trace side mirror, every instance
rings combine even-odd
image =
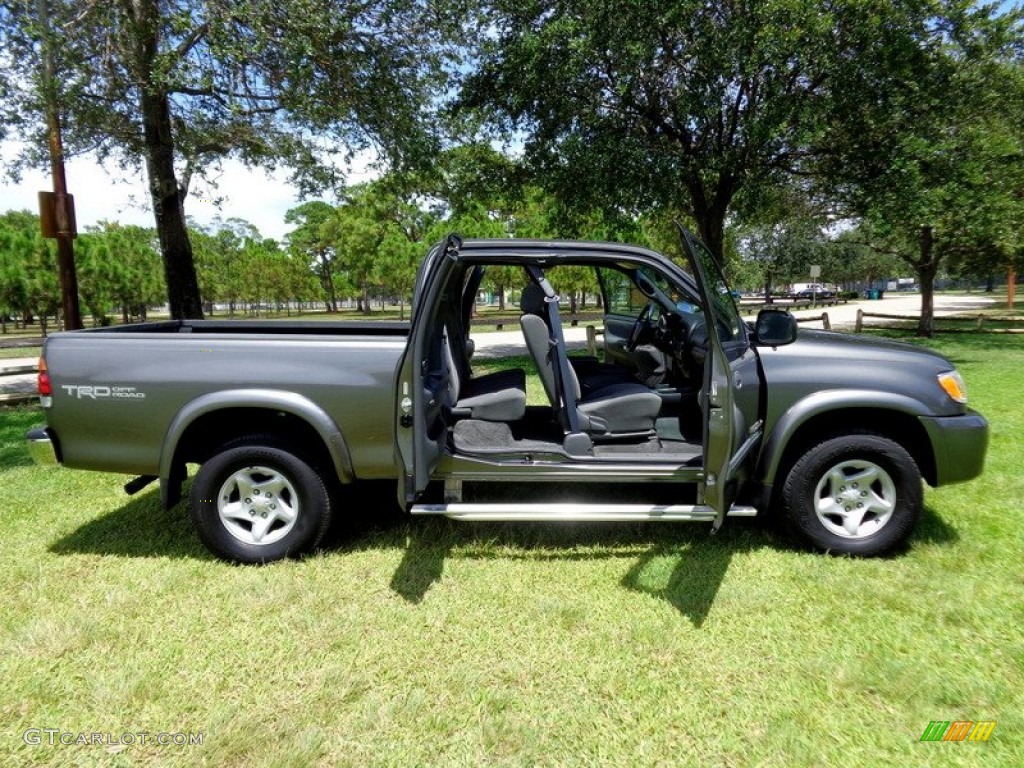
[[[763,309],[758,314],[754,328],[756,341],[760,346],[780,346],[792,343],[797,338],[798,325],[796,319],[787,310],[775,309]]]

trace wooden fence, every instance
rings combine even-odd
[[[29,363],[21,363],[5,364],[0,367],[0,403],[13,403],[29,401],[34,399],[38,396],[34,386],[30,391],[24,391],[6,385],[4,381],[6,377],[28,374],[33,374],[37,372],[37,363],[33,361]]]
[[[1024,317],[1004,317],[979,314],[975,316],[956,315],[935,317],[935,323],[945,321],[974,322],[974,330],[992,333],[1024,333],[1024,328],[1013,328],[991,327],[991,324],[1009,323],[1014,324],[1024,324]],[[918,322],[920,316],[913,316],[868,312],[858,309],[855,322],[854,333],[861,333],[866,319],[879,319],[891,321]],[[985,328],[985,324],[990,324],[990,328]],[[951,329],[937,329],[935,330],[951,330]]]

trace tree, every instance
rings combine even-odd
[[[338,308],[334,277],[335,244],[329,234],[325,231],[324,226],[334,215],[335,211],[334,207],[323,201],[310,201],[288,211],[285,216],[285,222],[297,226],[285,237],[293,253],[305,258],[319,280],[324,292],[326,311],[337,312]]]
[[[50,242],[41,237],[38,216],[28,211],[10,211],[0,217],[0,299],[7,307],[0,306],[0,313],[6,309],[21,316],[22,322],[26,324],[37,316],[39,320],[41,333],[45,336],[47,332],[47,317],[56,316],[60,305],[60,289],[57,277],[55,248]]]
[[[284,5],[272,0],[115,0],[82,4],[64,3],[53,10],[51,24],[63,31],[55,74],[66,127],[68,153],[93,151],[101,161],[117,161],[122,167],[145,166],[164,266],[172,317],[202,317],[200,294],[183,207],[195,176],[204,176],[221,158],[236,157],[249,164],[288,164],[305,190],[332,180],[326,157],[340,145],[350,151],[372,145],[395,166],[425,155],[431,144],[424,126],[434,87],[440,85],[443,36],[431,34],[431,18],[423,4],[401,0],[374,0],[340,5],[329,0],[302,0]],[[2,0],[0,4],[0,121],[9,135],[29,142],[19,165],[42,165],[41,112],[37,83],[40,30],[34,2]]]
[[[581,201],[585,208],[648,210],[653,207],[685,210],[716,257],[724,257],[726,217],[744,195],[755,201],[758,189],[798,168],[828,106],[838,62],[854,56],[859,66],[874,66],[873,49],[864,38],[849,39],[844,26],[847,1],[824,6],[793,0],[764,3],[708,3],[697,0],[662,0],[642,4],[625,0],[596,4],[565,0],[556,3],[497,0],[487,4],[483,24],[495,33],[484,36],[481,70],[469,76],[462,93],[462,105],[482,109],[505,127],[525,131],[527,157],[565,197]]]
[[[498,128],[524,135],[526,159],[564,199],[607,211],[680,210],[693,220],[704,241],[719,259],[726,258],[726,224],[731,214],[756,212],[772,190],[792,179],[831,178],[831,194],[844,195],[854,183],[840,168],[857,152],[878,177],[899,153],[885,150],[932,121],[918,118],[942,114],[944,63],[958,59],[990,64],[1000,49],[987,41],[993,6],[976,8],[967,0],[897,0],[893,2],[846,0],[824,4],[792,0],[706,3],[702,0],[612,1],[608,2],[491,0],[482,13],[480,68],[465,79],[459,105],[480,111]],[[984,109],[1006,114],[1007,106],[989,104]],[[939,136],[920,134],[926,144]]]
[[[106,325],[110,322],[107,312],[111,307],[120,307],[123,322],[128,323],[135,319],[146,320],[147,306],[162,303],[166,292],[161,271],[155,233],[150,229],[107,221],[103,221],[78,238],[78,257],[80,278],[79,285],[82,298],[96,322]]]
[[[1019,239],[1024,178],[1024,142],[1020,114],[1024,101],[1019,53],[1024,40],[1020,24],[1021,11],[996,14],[991,6],[975,7],[965,0],[934,3],[934,16],[920,19],[916,35],[890,54],[899,77],[881,84],[865,79],[863,87],[876,87],[878,98],[870,102],[838,101],[829,127],[830,151],[820,153],[821,180],[850,210],[870,225],[872,248],[899,257],[916,272],[921,287],[922,307],[917,333],[928,336],[934,332],[933,294],[935,278],[946,256],[974,254],[1002,243],[1007,249]]]

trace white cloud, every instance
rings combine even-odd
[[[235,217],[250,221],[266,237],[282,239],[289,229],[284,220],[285,212],[301,203],[297,189],[289,182],[287,171],[268,172],[247,168],[237,160],[223,162],[221,172],[211,175],[217,186],[215,190],[197,180],[185,204],[186,214],[201,224],[207,224],[218,215],[223,219]],[[153,227],[154,221],[142,169],[134,173],[120,171],[113,166],[108,170],[89,157],[77,157],[66,162],[67,189],[74,197],[79,230],[105,219]],[[26,171],[17,185],[0,175],[0,212],[25,209],[37,212],[37,191],[53,189],[49,173]],[[352,183],[374,177],[368,155],[358,155],[350,166],[348,181]],[[0,149],[0,157],[8,163],[18,147],[9,143]],[[211,192],[219,201],[219,207],[211,199]]]

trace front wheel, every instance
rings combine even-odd
[[[909,536],[920,513],[923,502],[922,479],[916,463],[903,447],[891,440],[874,434],[854,434],[832,438],[813,447],[797,460],[787,475],[782,491],[782,501],[789,522],[801,538],[818,548],[831,552],[869,556],[881,554],[897,546]]]
[[[200,468],[192,485],[191,502],[192,515],[200,538],[213,553],[227,560],[245,563],[264,563],[309,552],[318,544],[329,526],[331,514],[331,500],[323,480],[316,470],[293,452],[273,445],[239,445],[225,449],[208,460]]]

